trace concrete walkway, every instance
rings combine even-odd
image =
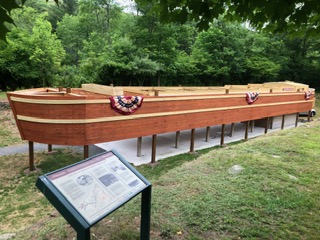
[[[142,137],[141,156],[137,157],[137,138],[117,141],[102,143],[89,146],[89,156],[92,156],[102,152],[114,149],[122,155],[126,160],[134,165],[139,165],[149,163],[151,162],[152,136]],[[189,152],[190,150],[190,146],[191,130],[180,131],[178,148],[175,148],[176,132],[157,135],[156,158],[157,161],[171,156]],[[208,148],[215,146],[220,145],[221,126],[212,126],[210,129],[209,141],[206,143],[206,128],[199,128],[195,129],[195,134],[194,149],[197,150]],[[224,142],[225,144],[236,141],[243,140],[245,136],[245,124],[241,123],[236,123],[235,125],[234,132],[232,137],[226,136],[224,138]],[[0,148],[0,156],[21,153],[28,153],[28,143],[21,145]],[[255,126],[252,132],[248,131],[248,138],[256,137],[264,134],[265,128],[261,127]],[[268,133],[275,131],[281,130],[281,123],[280,119],[274,119],[273,124],[273,129],[268,129]],[[34,151],[47,151],[49,147],[45,144],[34,143]],[[286,119],[285,129],[295,127],[295,117]],[[83,152],[83,147],[68,147],[81,152]],[[231,124],[225,126],[225,133],[230,132]],[[66,146],[60,146],[54,145],[53,150],[56,148],[66,148]],[[300,125],[304,123],[299,123]]]
[[[141,158],[137,156],[137,139],[132,139],[96,144],[98,147],[107,151],[114,149],[118,152],[129,162],[137,166],[138,165],[149,163],[151,162],[152,136],[142,138]],[[190,150],[190,144],[191,132],[190,130],[180,131],[179,147],[175,149],[175,140],[176,136],[175,133],[157,134],[156,161],[172,156],[189,152]],[[206,128],[200,128],[195,130],[195,136],[194,149],[197,150],[208,148],[215,146],[220,145],[220,138],[221,126],[215,126],[210,128],[210,137],[208,142],[206,142]],[[235,123],[235,130],[232,137],[226,136],[224,138],[224,142],[225,144],[238,141],[243,140],[245,136],[245,124],[239,123]],[[265,128],[261,127],[254,127],[254,131],[248,133],[248,138],[256,137],[264,134]],[[281,127],[278,128],[268,129],[268,133],[281,130]],[[295,123],[294,124],[286,125],[285,129],[295,127]],[[225,132],[229,131],[231,125],[226,125]]]

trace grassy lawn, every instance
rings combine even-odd
[[[320,194],[318,190],[320,186],[320,149],[318,145],[320,138],[320,122],[316,120],[301,127],[277,132],[222,148],[200,151],[195,155],[184,154],[160,161],[157,165],[146,165],[136,168],[153,183],[152,205],[152,226],[151,239],[296,239],[317,239],[320,233],[319,227],[320,221]],[[25,174],[28,167],[27,155],[19,155],[0,157],[1,170],[0,177],[0,195],[1,233],[16,233],[16,239],[72,239],[77,235],[74,231],[47,201],[34,185],[38,175],[64,166],[81,159],[81,154],[65,150],[57,150],[54,154],[36,153],[37,165],[44,172],[40,173]],[[140,204],[139,196],[96,225],[91,229],[92,239],[139,239]],[[235,164],[244,167],[240,174],[232,174],[227,171]]]
[[[6,94],[5,92],[0,92],[0,147],[3,147],[18,144],[25,143],[23,142],[25,141],[21,140],[20,135],[13,116],[10,106],[7,99]]]
[[[316,115],[313,121],[297,128],[275,132],[246,141],[200,151],[193,155],[183,154],[159,161],[156,165],[145,165],[136,167],[153,185],[152,202],[151,239],[183,239],[187,240],[218,239],[319,239],[320,233],[320,176],[320,122]],[[74,152],[68,149],[58,150],[51,154],[45,152],[35,153],[36,166],[43,171],[28,173],[28,156],[24,154],[0,157],[0,225],[0,235],[6,233],[16,233],[15,239],[75,239],[76,233],[35,187],[35,183],[38,176],[78,161],[82,158],[82,153]],[[128,240],[139,239],[140,215],[140,196],[111,214],[91,229],[92,239]],[[244,169],[238,174],[230,173],[230,167],[238,165]]]

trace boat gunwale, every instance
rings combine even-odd
[[[145,118],[160,117],[164,117],[174,115],[190,114],[194,114],[206,112],[214,112],[219,111],[234,110],[248,108],[254,108],[286,105],[299,104],[304,104],[309,102],[313,102],[313,100],[301,100],[299,101],[281,102],[275,103],[261,104],[249,105],[245,105],[226,107],[209,108],[201,109],[188,110],[167,112],[162,112],[139,114],[130,115],[112,116],[95,118],[89,119],[91,118],[85,119],[51,119],[32,117],[20,115],[17,115],[17,119],[20,121],[25,121],[37,123],[66,124],[78,124],[97,123],[101,122],[124,121]]]
[[[13,102],[17,102],[37,104],[55,104],[59,105],[78,104],[93,104],[106,103],[110,103],[110,99],[106,98],[98,98],[96,97],[92,99],[88,99],[84,98],[80,99],[74,98],[56,99],[52,96],[48,96],[53,98],[44,98],[40,95],[37,95],[35,99],[33,95],[9,94],[10,100]],[[170,96],[145,96],[143,102],[154,102],[175,101],[187,101],[202,100],[215,99],[238,98],[245,98],[245,93],[241,94],[224,94],[192,95]],[[258,97],[270,97],[292,95],[304,95],[304,92],[282,92],[280,93],[261,93]],[[28,97],[32,96],[32,98]]]

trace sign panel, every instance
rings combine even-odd
[[[82,217],[91,225],[95,223],[128,201],[150,185],[149,183],[144,181],[132,167],[111,151],[63,169],[47,174],[46,177],[52,184],[67,200]]]

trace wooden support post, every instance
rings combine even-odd
[[[48,144],[48,152],[52,152],[52,145],[50,144]]]
[[[209,142],[210,134],[210,126],[207,126],[206,129],[206,140],[204,141]]]
[[[298,125],[299,115],[299,111],[297,114],[296,112],[296,116],[295,127],[299,126]]]
[[[35,170],[34,161],[34,143],[31,141],[28,142],[29,148],[29,170],[31,171]]]
[[[89,146],[88,145],[84,145],[84,159],[88,158],[89,156]]]
[[[179,145],[180,131],[177,131],[176,133],[175,144],[175,148],[178,148],[179,146]]]
[[[266,120],[265,129],[264,133],[267,134],[269,126],[269,117],[267,117]]]
[[[309,110],[307,120],[309,123],[311,119],[311,110]]]
[[[154,94],[156,95],[154,96],[159,96],[159,90],[155,90]]]
[[[229,94],[229,89],[226,89],[225,93],[228,94]]]
[[[220,145],[224,145],[224,138],[225,128],[225,124],[222,124],[221,131],[221,136]]]
[[[285,115],[282,115],[282,120],[281,127],[282,131],[284,129],[285,119]]]
[[[245,140],[248,140],[248,135],[249,125],[250,121],[246,121],[245,134]]]
[[[194,152],[194,148],[195,134],[195,129],[192,129],[191,132],[190,147],[190,151],[191,153]]]
[[[142,137],[138,137],[137,140],[137,157],[141,157],[141,153],[142,143]]]
[[[231,124],[230,135],[228,136],[232,137],[234,132],[235,127],[235,123],[233,123]]]
[[[253,132],[254,130],[255,121],[253,120],[251,121],[250,122],[250,132]]]
[[[269,121],[269,125],[270,129],[273,129],[273,123],[274,117],[270,117]]]
[[[155,163],[156,161],[156,151],[157,139],[157,135],[153,135],[152,138],[152,150],[151,159],[151,163]]]

